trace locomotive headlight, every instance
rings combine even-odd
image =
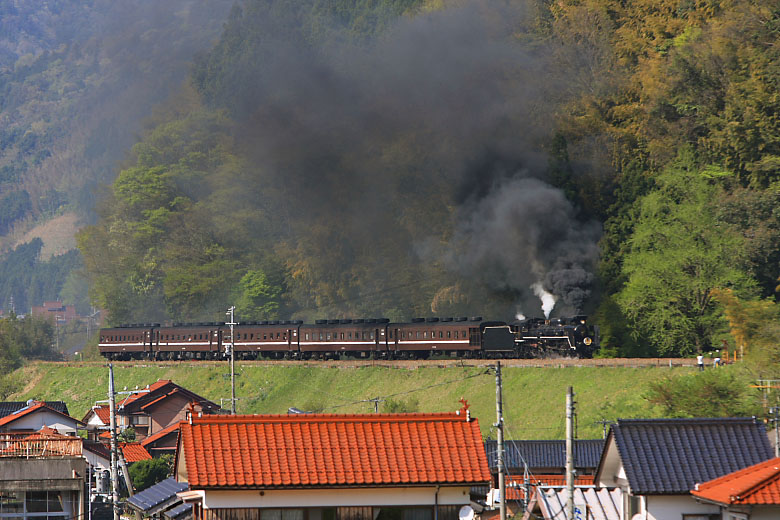
[[[584,338],[583,342],[586,346],[590,346],[592,343],[592,339],[589,337],[585,337],[587,338]]]

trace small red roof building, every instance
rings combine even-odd
[[[745,506],[768,505],[780,506],[780,458],[774,458],[698,485],[690,493],[698,498],[725,506]]]
[[[223,411],[218,405],[176,384],[170,380],[159,380],[145,388],[136,390],[116,403],[117,426],[120,431],[132,427],[138,440],[143,440],[185,420],[190,413],[212,414]],[[85,414],[84,420],[90,433],[89,437],[95,439],[106,438],[99,432],[110,426],[109,408],[107,405],[97,405]]]
[[[122,451],[123,457],[127,463],[132,463],[153,458],[139,442],[134,442],[132,443],[119,443],[119,446]]]

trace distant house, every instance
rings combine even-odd
[[[194,417],[181,425],[175,470],[176,481],[189,483],[189,490],[178,495],[192,505],[194,517],[201,520],[215,520],[221,518],[253,518],[259,520],[403,520],[458,520],[460,510],[470,504],[469,490],[472,485],[486,485],[490,477],[478,423],[466,414],[445,413],[427,414],[330,415],[324,414],[208,416]]]
[[[638,514],[642,520],[670,520],[719,518],[720,508],[715,504],[694,499],[691,493],[697,483],[706,482],[769,459],[773,455],[763,423],[753,418],[700,418],[696,419],[650,419],[620,420],[611,428],[596,474],[595,483],[599,488],[621,488],[623,499],[621,519],[629,520]]]
[[[50,318],[60,324],[66,324],[76,319],[81,318],[73,305],[66,305],[59,301],[46,301],[40,306],[33,306],[31,309],[31,315],[38,317]]]
[[[189,413],[204,414],[220,413],[222,409],[214,403],[168,380],[160,380],[144,388],[132,393],[117,403],[117,426],[120,431],[132,427],[135,432],[137,440],[142,441],[187,419]],[[108,405],[96,405],[85,415],[83,420],[87,425],[91,438],[101,438],[99,432],[111,428]]]
[[[718,506],[722,513],[722,518],[728,520],[767,520],[780,518],[780,457],[772,459],[726,475],[704,483],[697,484],[691,493],[697,500]]]
[[[110,414],[108,405],[95,405],[86,413],[82,421],[86,426],[89,438],[96,441],[101,432],[110,429]]]
[[[59,434],[75,435],[78,428],[83,427],[84,423],[72,417],[49,406],[45,402],[31,401],[23,407],[10,414],[0,418],[0,432],[35,432],[44,427],[54,428]]]

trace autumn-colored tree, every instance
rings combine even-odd
[[[729,323],[730,333],[734,337],[737,349],[754,363],[771,365],[780,362],[780,306],[772,300],[744,299],[739,298],[732,289],[719,289],[714,291],[714,295],[723,306],[726,317]]]

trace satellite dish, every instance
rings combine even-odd
[[[475,512],[473,508],[469,505],[465,505],[460,508],[458,515],[460,520],[473,520],[475,516]]]

